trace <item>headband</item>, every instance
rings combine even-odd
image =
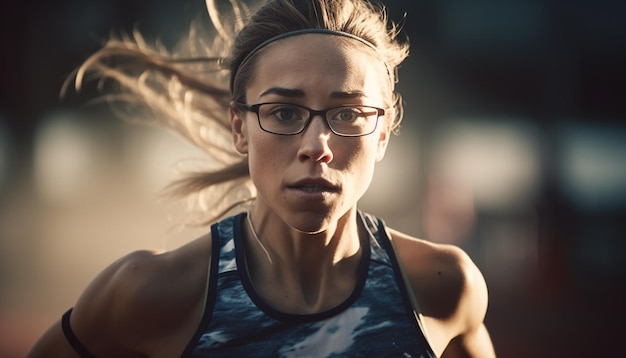
[[[239,73],[239,69],[243,67],[255,54],[268,45],[278,40],[294,36],[305,34],[324,34],[340,36],[356,40],[377,51],[378,50],[374,44],[358,36],[346,32],[327,29],[317,29],[313,28],[311,29],[303,29],[287,32],[270,38],[264,41],[251,50],[243,59],[237,67],[233,69],[230,85],[231,91],[234,91],[234,83]],[[391,80],[391,73],[387,64],[385,63],[386,68]]]

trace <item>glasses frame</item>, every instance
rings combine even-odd
[[[320,110],[315,110],[308,107],[292,103],[284,102],[268,102],[253,104],[249,104],[241,102],[235,102],[235,105],[245,110],[256,114],[259,127],[264,131],[276,135],[282,135],[286,136],[293,135],[297,135],[305,131],[310,124],[313,118],[318,115],[323,118],[324,121],[333,134],[343,137],[359,137],[369,135],[375,132],[378,125],[379,118],[385,115],[385,109],[377,107],[366,105],[349,104],[345,105],[337,106]],[[261,123],[259,108],[263,105],[269,105],[267,104],[286,105],[302,108],[309,112],[309,116],[305,121],[303,128],[296,132],[290,133],[278,133],[265,129]],[[328,112],[339,108],[343,108],[345,107],[365,107],[373,109],[377,111],[376,118],[376,122],[373,128],[370,132],[359,134],[345,134],[336,132],[332,127],[327,117]]]

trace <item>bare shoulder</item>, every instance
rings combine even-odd
[[[118,356],[148,353],[155,349],[155,341],[165,337],[173,337],[174,332],[190,330],[194,324],[188,324],[190,319],[196,316],[199,321],[205,294],[205,284],[207,278],[211,246],[210,237],[205,236],[175,250],[162,253],[147,251],[137,251],[123,257],[112,264],[100,273],[85,290],[77,302],[72,313],[71,325],[81,342],[98,356]]]
[[[468,255],[461,249],[455,246],[438,244],[415,238],[394,230],[390,230],[391,238],[397,251],[399,259],[408,276],[420,310],[432,329],[429,329],[435,345],[443,346],[439,351],[447,346],[452,339],[481,327],[486,313],[488,301],[487,288],[483,275]]]

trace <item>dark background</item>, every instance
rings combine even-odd
[[[484,273],[490,288],[490,307],[486,321],[499,357],[622,357],[626,267],[624,222],[626,218],[626,109],[626,1],[535,0],[419,1],[385,1],[392,19],[400,20],[406,11],[405,31],[412,43],[411,58],[401,67],[399,88],[406,101],[406,115],[401,140],[416,143],[417,152],[404,154],[415,157],[416,179],[407,183],[417,192],[408,208],[412,212],[404,222],[396,211],[388,210],[391,222],[396,214],[400,229],[406,220],[414,222],[404,230],[437,242],[425,223],[432,180],[428,173],[436,164],[439,138],[455,125],[507,128],[509,134],[519,128],[528,130],[535,169],[529,194],[495,206],[476,200],[470,212],[470,230],[450,241],[466,249]],[[186,28],[189,18],[202,9],[202,1],[184,5],[179,1],[116,0],[2,1],[0,7],[0,211],[4,218],[0,224],[0,246],[4,263],[0,269],[0,356],[19,356],[52,320],[23,319],[30,308],[15,304],[15,290],[25,289],[24,296],[48,294],[33,288],[39,265],[25,270],[34,254],[43,245],[39,234],[22,234],[41,213],[33,179],[39,127],[50,114],[73,109],[85,102],[87,96],[71,96],[61,101],[58,93],[65,78],[116,29],[131,31],[134,25],[150,38],[160,37],[168,45]],[[22,222],[9,221],[10,215],[26,205],[30,210]],[[55,314],[72,301],[59,301],[53,309]],[[104,127],[116,126],[103,120]],[[456,225],[452,215],[448,225]]]

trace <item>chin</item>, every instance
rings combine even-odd
[[[329,210],[323,213],[311,212],[304,212],[295,214],[289,224],[293,228],[299,232],[312,235],[321,233],[327,231],[330,227],[338,224],[343,217],[349,217],[350,210],[342,215],[337,214],[334,210]]]
[[[325,221],[320,221],[308,219],[306,220],[294,220],[290,225],[291,227],[299,232],[312,235],[322,233],[328,229],[328,223]]]

